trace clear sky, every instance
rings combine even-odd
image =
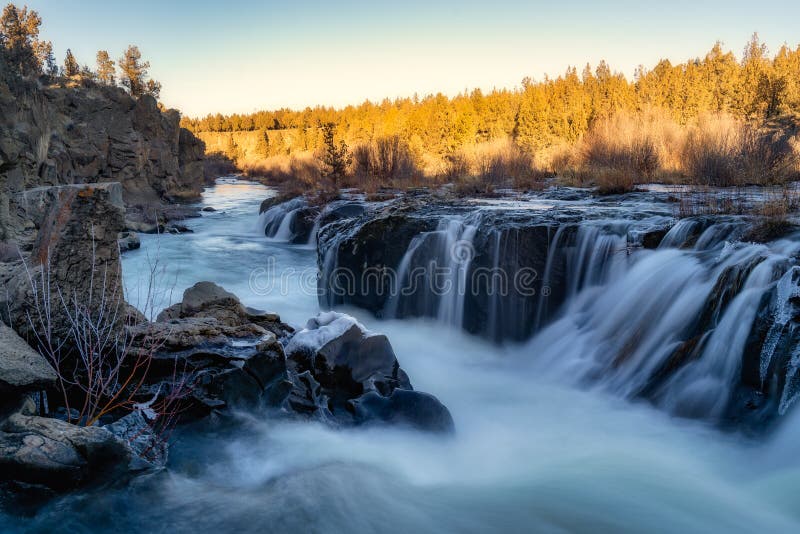
[[[451,95],[469,88],[517,87],[524,76],[539,77],[561,74],[570,64],[578,67],[604,59],[630,77],[637,65],[653,66],[661,57],[677,62],[704,55],[718,39],[738,55],[753,32],[757,31],[773,53],[783,44],[800,45],[800,0],[657,1],[633,0],[594,2],[583,0],[516,1],[512,0],[380,1],[341,0],[221,1],[195,0],[27,0],[27,4],[43,16],[42,37],[52,40],[59,63],[69,46],[80,62],[93,66],[96,50],[107,49],[117,59],[128,44],[137,44],[151,64],[151,75],[163,83],[162,101],[192,116],[284,107],[301,108],[318,104],[341,106],[371,100],[440,92]]]

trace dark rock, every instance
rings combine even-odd
[[[285,348],[289,378],[293,385],[287,401],[291,410],[344,424],[363,424],[379,422],[402,424],[429,431],[452,431],[452,419],[447,409],[432,396],[413,391],[409,378],[402,369],[386,336],[369,332],[352,317],[333,312],[326,312],[309,321],[306,328],[298,332],[290,339]]]
[[[375,392],[370,392],[352,401],[356,420],[360,422],[370,422],[379,421],[389,424],[406,425],[421,430],[447,433],[455,431],[453,419],[448,409],[435,396],[425,393],[402,389],[396,389],[387,397],[382,396]]]
[[[46,359],[34,350],[26,343],[10,328],[0,321],[0,407],[6,401],[18,399],[20,394],[46,389],[55,386],[57,377],[55,372]]]
[[[120,248],[120,252],[124,252],[141,248],[141,242],[137,233],[135,232],[126,231],[119,234],[118,242]]]
[[[35,408],[29,400],[15,413],[0,423],[0,480],[21,482],[27,484],[40,484],[59,491],[67,490],[103,477],[109,477],[127,466],[132,454],[128,446],[106,429],[98,427],[81,427],[58,420],[33,416]]]

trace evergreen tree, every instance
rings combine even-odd
[[[9,3],[3,10],[0,20],[0,31],[5,37],[6,60],[10,68],[24,76],[40,74],[48,56],[52,51],[52,46],[50,42],[38,40],[41,19],[36,11],[30,10],[26,7],[21,8]]]
[[[137,46],[130,45],[118,62],[121,73],[121,81],[123,86],[127,88],[132,96],[137,97],[148,94],[158,98],[161,88],[160,83],[148,78],[148,70],[150,66],[149,62],[141,61],[141,54]]]
[[[111,60],[108,52],[104,50],[98,51],[96,56],[97,70],[97,77],[99,82],[106,85],[115,85],[116,81],[115,76],[115,62]]]
[[[335,135],[336,125],[330,122],[322,125],[324,152],[322,158],[322,162],[326,168],[325,175],[332,179],[334,186],[338,186],[339,180],[345,176],[348,168],[352,162],[352,156],[346,143],[342,140],[337,147],[335,140]]]
[[[72,53],[70,49],[67,49],[64,62],[64,75],[67,77],[77,76],[80,72],[80,67],[76,59]]]

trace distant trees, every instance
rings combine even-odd
[[[64,75],[68,77],[77,76],[80,72],[80,67],[76,59],[72,53],[71,49],[67,49],[64,62]]]
[[[109,53],[105,50],[98,51],[96,56],[97,72],[96,72],[98,81],[103,84],[108,85],[115,85],[116,81],[115,62],[110,58]]]
[[[374,102],[337,109],[322,106],[295,111],[283,109],[225,116],[217,114],[195,119],[184,119],[183,125],[195,131],[269,131],[270,153],[313,151],[321,147],[330,154],[330,129],[314,125],[336,124],[337,138],[357,148],[360,168],[366,166],[368,152],[375,151],[379,139],[397,135],[416,157],[432,161],[446,161],[459,150],[481,143],[510,138],[529,155],[544,154],[563,145],[576,145],[595,126],[620,113],[639,114],[657,108],[682,127],[709,113],[727,113],[737,118],[762,121],[785,115],[800,116],[800,48],[782,47],[773,57],[755,34],[739,59],[717,42],[705,56],[676,65],[665,59],[650,68],[639,67],[631,81],[602,60],[596,67],[570,68],[561,76],[539,80],[525,79],[520,87],[512,90],[500,89],[485,93],[478,90],[449,97],[440,94]],[[287,140],[283,149],[276,149],[279,134]]]

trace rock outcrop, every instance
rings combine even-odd
[[[10,89],[0,82],[0,240],[17,240],[19,233],[24,231],[24,222],[19,213],[18,194],[36,187],[116,181],[122,183],[122,194],[127,205],[198,199],[203,183],[203,143],[179,125],[180,117],[176,110],[162,111],[152,97],[132,98],[121,88],[96,85],[91,83],[42,87],[33,81]]]
[[[133,346],[145,351],[156,343],[147,391],[168,391],[178,369],[191,394],[194,415],[203,415],[215,410],[234,407],[270,407],[340,425],[382,423],[403,424],[427,431],[451,431],[454,425],[447,409],[433,396],[413,391],[409,378],[401,368],[388,340],[384,335],[371,333],[351,317],[333,312],[321,314],[309,321],[306,328],[296,333],[276,315],[247,308],[233,294],[210,282],[201,282],[185,291],[183,301],[165,310],[154,323],[142,323],[129,329]]]
[[[401,367],[386,336],[370,332],[352,317],[334,312],[324,312],[308,321],[306,328],[296,333],[286,344],[288,376],[293,386],[287,400],[288,406],[300,413],[312,414],[325,420],[332,420],[342,424],[391,423],[404,425],[426,431],[449,432],[455,428],[448,409],[432,395],[414,391],[408,376]]]
[[[16,334],[11,328],[0,322],[0,407],[9,402],[14,402],[24,393],[46,389],[54,386],[57,378],[55,372],[45,358],[35,351]]]
[[[28,216],[39,230],[24,266],[18,262],[4,278],[5,293],[0,296],[0,302],[6,299],[3,311],[10,315],[9,322],[30,343],[36,337],[31,330],[31,321],[38,323],[44,316],[42,307],[47,299],[50,305],[49,326],[56,343],[65,340],[69,334],[73,303],[90,308],[103,306],[107,316],[124,308],[118,237],[124,226],[124,210],[121,185],[117,183],[97,183],[99,184],[57,186],[37,189],[25,193],[23,205]],[[118,313],[120,321],[125,313]]]
[[[107,429],[99,427],[83,427],[70,424],[61,420],[36,416],[35,407],[30,400],[24,400],[19,408],[5,418],[0,417],[0,481],[13,481],[19,483],[38,485],[61,491],[70,489],[102,477],[109,477],[113,472],[126,469],[131,457],[131,448]]]

